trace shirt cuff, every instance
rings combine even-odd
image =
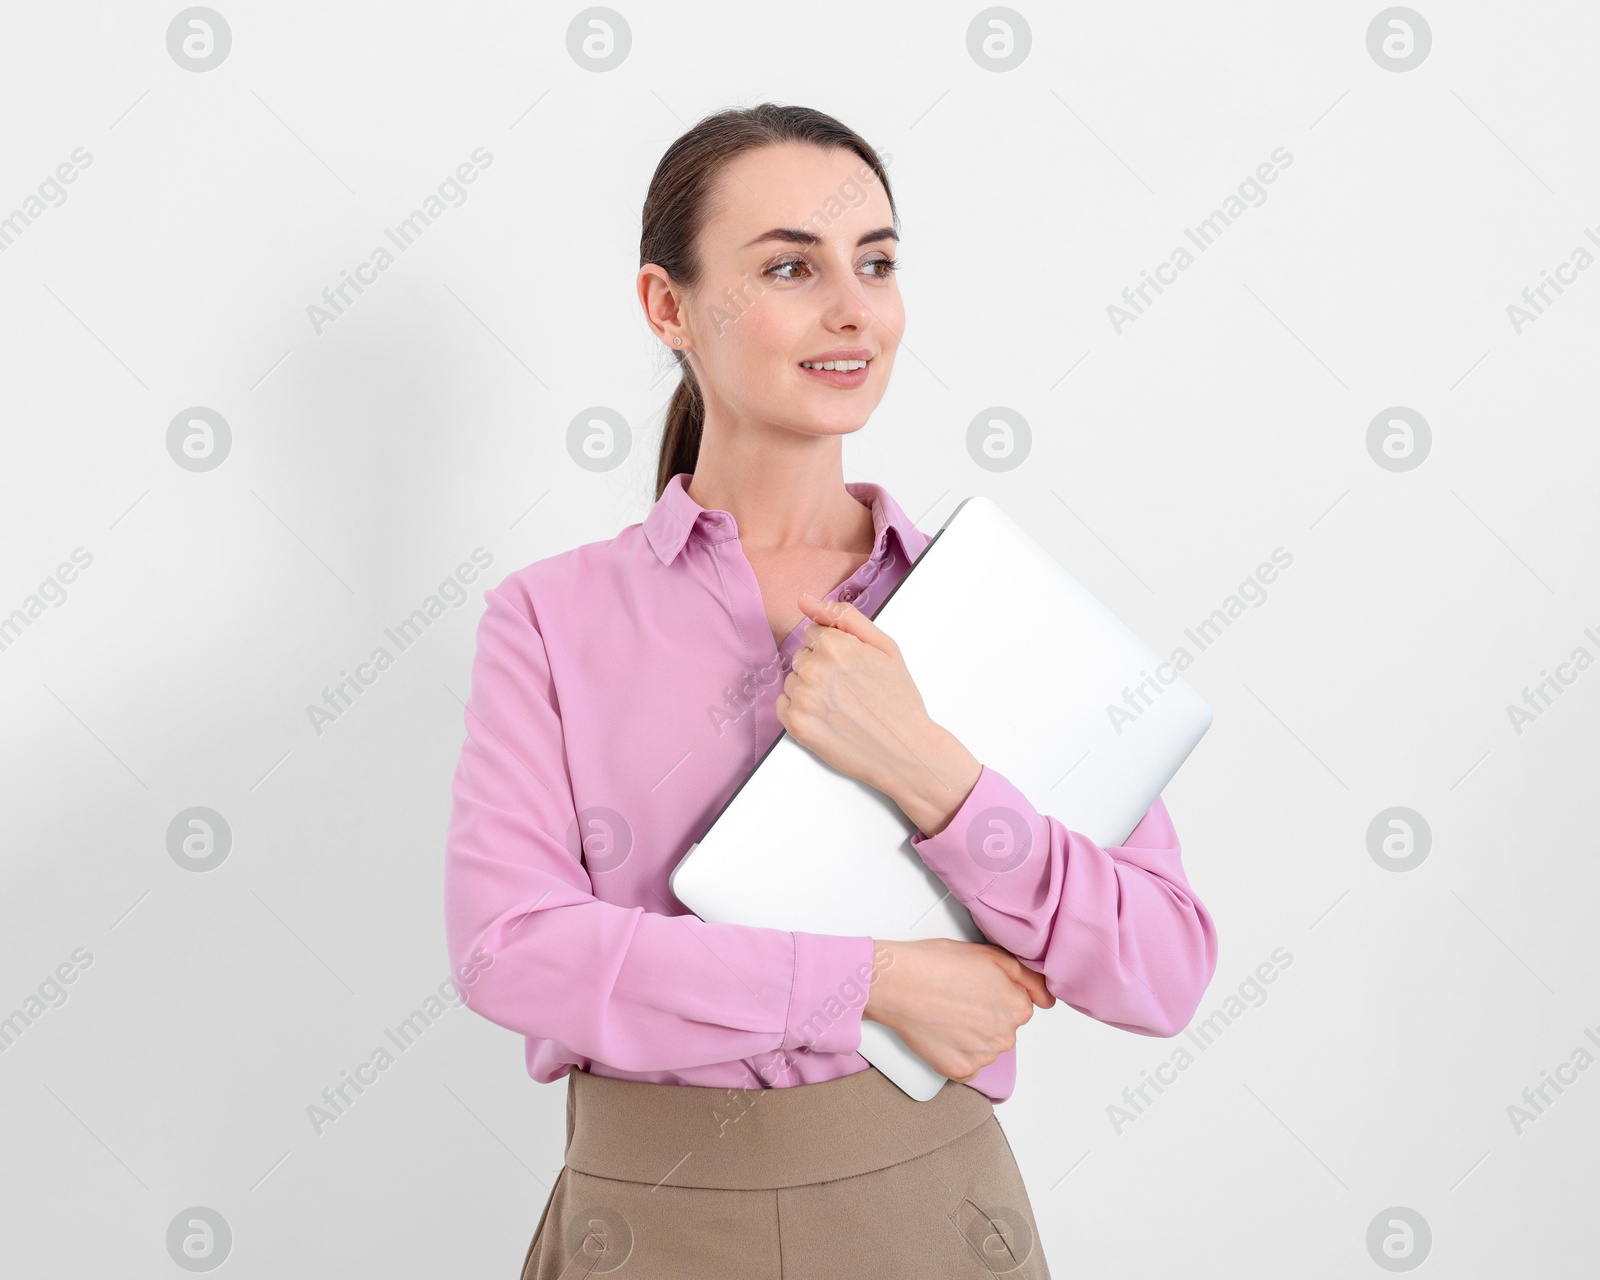
[[[1036,849],[1048,850],[1048,829],[1042,817],[1024,795],[1003,775],[984,765],[975,786],[940,833],[930,836],[919,831],[911,837],[910,845],[963,905],[979,897],[1002,874],[1023,865]]]
[[[874,945],[872,937],[794,932],[794,976],[782,1050],[789,1051],[804,1049],[814,1053],[854,1053],[860,1044],[862,1015],[872,977]]]

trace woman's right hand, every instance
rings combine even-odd
[[[1034,1007],[1050,1008],[1056,1001],[1038,972],[1027,967],[1001,947],[944,938],[905,941],[874,941],[874,971],[862,1017],[890,1026],[912,1051],[947,1079],[965,1083],[1015,1045],[1015,1029],[1032,1018]]]

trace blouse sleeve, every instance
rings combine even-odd
[[[486,591],[465,715],[467,734],[454,775],[444,874],[446,941],[453,973],[476,972],[461,991],[465,1003],[479,1014],[524,1036],[553,1039],[577,1053],[627,1071],[676,1070],[749,1058],[772,1051],[851,1052],[859,1046],[861,1018],[873,956],[871,938],[825,935],[703,921],[694,915],[671,916],[597,899],[587,870],[568,841],[577,824],[560,717],[545,646],[536,623],[497,588]]]
[[[1054,817],[1040,814],[1022,793],[1000,773],[984,765],[976,785],[944,829],[932,837],[917,831],[910,843],[958,901],[965,905],[986,937],[1044,976],[1049,991],[1074,1009],[1121,1029],[1165,1038],[1187,1027],[1216,969],[1217,947],[1213,919],[1187,883],[1174,826],[1159,796],[1122,845],[1103,848]]]

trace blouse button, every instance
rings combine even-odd
[[[856,596],[855,588],[845,588],[841,593],[841,601],[850,602],[854,600]]]

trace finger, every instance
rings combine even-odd
[[[823,601],[807,593],[800,593],[799,604],[803,611],[817,622],[844,632],[887,652],[889,648],[889,637],[853,604],[843,601]]]
[[[832,628],[824,625],[813,624],[808,626],[802,634],[802,648],[799,652],[812,650]]]
[[[1013,959],[1014,971],[1013,978],[1029,995],[1035,1004],[1042,1008],[1051,1008],[1057,999],[1049,990],[1043,975]]]

